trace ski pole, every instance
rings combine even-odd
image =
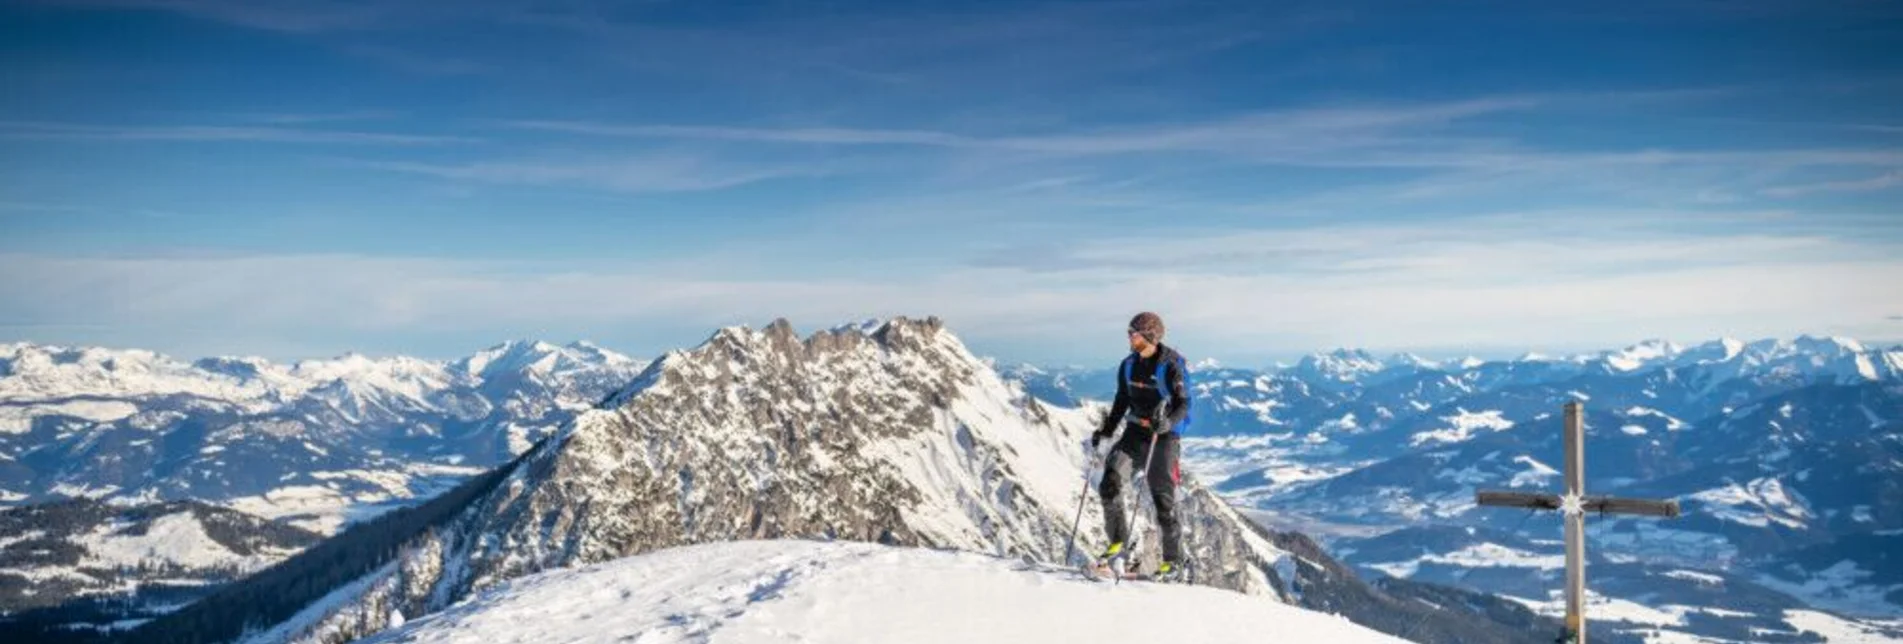
[[[1081,524],[1081,517],[1087,497],[1091,480],[1090,471],[1097,464],[1098,458],[1093,445],[1091,451],[1091,456],[1083,471],[1083,486],[1080,492],[1077,510],[1067,542],[1066,554],[1064,558],[1064,564],[1069,566],[1072,560],[1077,532]]]
[[[1137,541],[1141,533],[1141,520],[1144,515],[1141,511],[1143,495],[1148,492],[1148,473],[1154,459],[1156,445],[1160,434],[1152,426],[1152,433],[1144,465],[1132,478],[1130,491],[1136,498],[1136,506],[1132,514],[1131,528],[1129,533],[1133,542]],[[1128,557],[1134,555],[1133,548],[1124,552],[1123,556]],[[1123,578],[1122,572],[1113,570],[1119,581]],[[1139,480],[1143,482],[1141,486],[1137,484]]]

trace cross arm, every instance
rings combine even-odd
[[[1495,491],[1476,491],[1476,503],[1483,506],[1512,507],[1551,510],[1558,510],[1562,504],[1559,495],[1530,493]]]
[[[1651,516],[1674,518],[1680,516],[1680,507],[1676,500],[1659,501],[1655,500],[1608,497],[1587,497],[1581,505],[1585,511],[1606,514],[1621,514]]]
[[[1665,501],[1597,496],[1588,496],[1581,500],[1580,508],[1587,513],[1636,515],[1675,518],[1680,516],[1680,506],[1676,500]],[[1562,496],[1549,494],[1495,491],[1476,491],[1476,503],[1481,506],[1510,507],[1546,510],[1559,510],[1562,506]]]

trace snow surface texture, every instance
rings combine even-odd
[[[1403,641],[1360,627],[1342,618],[1283,605],[1270,600],[1206,587],[1135,582],[1118,585],[1087,581],[1074,572],[981,555],[841,542],[753,541],[687,546],[586,567],[548,572],[509,582],[445,612],[416,620],[368,641],[380,644],[417,643],[638,642],[642,644],[681,642],[771,643],[884,642],[967,644],[1021,642],[1232,642],[1271,637],[1278,641],[1351,643]]]

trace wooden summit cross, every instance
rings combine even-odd
[[[1566,495],[1492,491],[1476,491],[1476,502],[1483,506],[1511,507],[1561,511],[1565,521],[1566,574],[1567,580],[1565,629],[1558,641],[1579,644],[1586,644],[1586,623],[1584,617],[1585,585],[1584,514],[1590,512],[1667,517],[1679,517],[1680,509],[1676,500],[1661,501],[1584,495],[1584,446],[1585,438],[1582,404],[1575,401],[1564,405],[1564,475],[1566,483]]]

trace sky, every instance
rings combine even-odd
[[[866,318],[937,315],[977,353],[1044,364],[1114,363],[1134,312],[1159,311],[1184,354],[1241,366],[1344,346],[1447,357],[1616,348],[1641,341],[1841,335],[1879,344],[1903,340],[1903,47],[1903,3],[1655,0],[1647,3],[763,2],[116,0],[0,0],[0,339],[286,359],[356,353],[453,358],[511,338],[584,339],[639,356],[697,344],[720,326],[787,320],[804,333]]]

